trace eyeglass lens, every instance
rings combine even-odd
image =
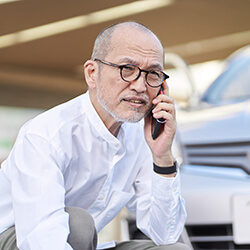
[[[138,67],[131,65],[124,65],[121,69],[121,75],[124,80],[129,82],[132,81],[136,80],[139,76],[140,74],[140,70]],[[158,86],[162,84],[164,76],[163,75],[160,71],[150,71],[145,74],[146,79],[147,83],[152,86]]]

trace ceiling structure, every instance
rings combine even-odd
[[[144,24],[153,30],[161,40],[166,52],[174,52],[180,54],[189,64],[224,58],[237,49],[250,43],[250,1],[246,0],[147,0],[143,1],[113,0],[94,0],[90,1],[78,0],[69,1],[65,0],[57,1],[50,0],[0,1],[0,105],[31,107],[46,109],[65,101],[86,91],[87,87],[83,75],[83,63],[90,58],[93,45],[95,38],[102,29],[113,23],[129,20],[137,21]]]

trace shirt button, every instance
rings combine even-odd
[[[114,142],[114,146],[118,147],[117,146],[120,144],[118,142]]]
[[[175,193],[177,190],[177,188],[175,186],[173,190]]]
[[[100,197],[100,200],[102,200],[106,197],[105,196],[103,193]]]

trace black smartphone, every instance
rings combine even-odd
[[[164,123],[167,121],[163,118],[161,118],[157,119],[153,118],[153,114],[152,117],[151,132],[153,140],[154,140],[158,137],[160,130],[160,129],[163,123]],[[163,93],[163,87],[161,86],[160,90],[158,94],[158,95]]]

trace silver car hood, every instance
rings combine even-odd
[[[240,142],[250,141],[250,99],[244,102],[221,106],[206,108],[207,109],[192,110],[190,111],[178,110],[177,113],[178,128],[180,137],[182,143],[186,144],[209,143],[219,143]]]
[[[182,111],[178,112],[178,140],[182,150],[182,156],[184,164],[200,166],[219,167],[239,169],[243,170],[249,177],[250,173],[250,100],[244,102],[230,105],[210,108],[188,112]]]

